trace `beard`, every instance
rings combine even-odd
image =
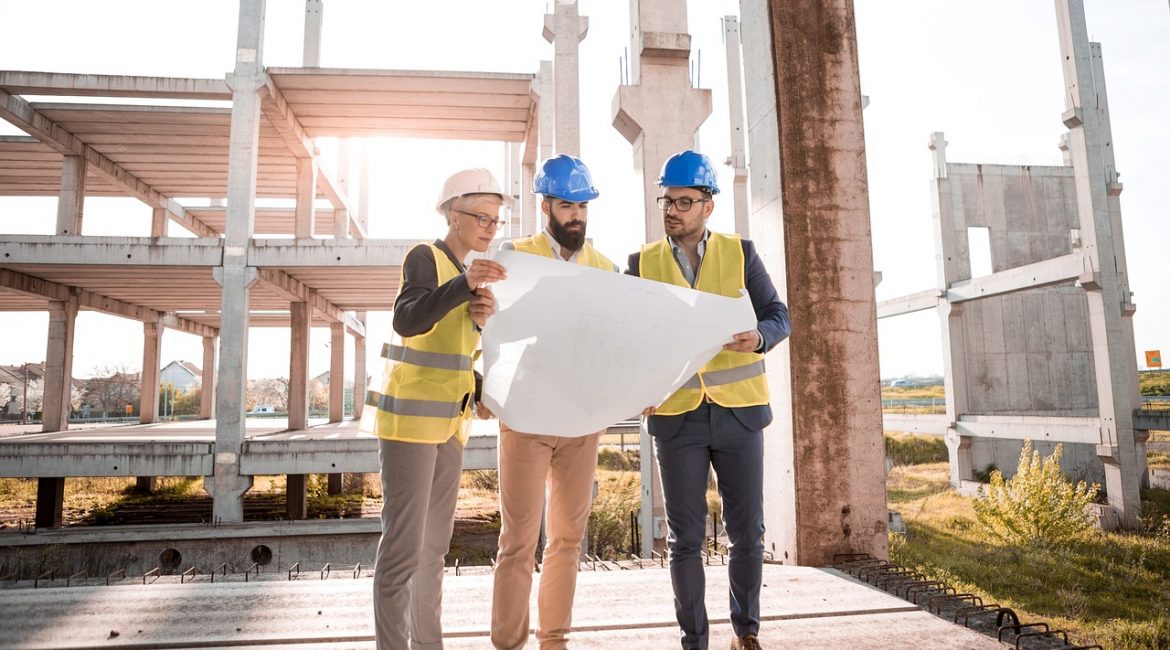
[[[550,232],[554,239],[564,248],[571,251],[578,251],[582,248],[585,241],[586,231],[586,222],[579,220],[575,220],[563,225],[559,223],[556,219],[550,216],[548,223]],[[578,231],[570,231],[568,228],[579,224],[582,228]]]

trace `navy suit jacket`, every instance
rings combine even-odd
[[[791,334],[791,327],[787,307],[780,299],[767,271],[752,242],[744,238],[742,242],[745,265],[744,285],[747,290],[757,317],[757,327],[763,339],[762,352],[767,352]],[[729,409],[748,431],[760,431],[773,420],[770,405],[765,405]],[[672,416],[650,416],[648,424],[650,434],[659,438],[668,439],[674,436],[682,425],[686,413]],[[640,266],[640,252],[629,255],[627,274],[641,277]],[[708,250],[704,257],[703,264],[713,252]]]

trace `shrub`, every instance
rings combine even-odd
[[[639,479],[632,474],[619,478],[611,478],[600,485],[598,495],[594,502],[588,522],[588,553],[607,559],[625,558],[630,549],[630,513],[639,510],[641,496]]]
[[[482,470],[472,470],[464,473],[462,484],[466,487],[473,489],[491,492],[498,492],[499,488],[499,475],[498,470],[492,469],[486,469]]]
[[[896,465],[907,465],[946,462],[949,458],[948,453],[944,440],[940,437],[909,436],[900,436],[896,437],[887,435],[885,439],[886,453]]]
[[[626,450],[624,453],[618,450],[606,448],[601,448],[598,454],[598,464],[600,468],[615,471],[635,471],[640,469],[639,455],[639,451],[635,449]]]
[[[990,484],[981,491],[983,497],[974,503],[977,518],[990,536],[1012,545],[1063,546],[1092,528],[1094,519],[1087,509],[1097,496],[1098,486],[1079,482],[1075,485],[1061,473],[1059,461],[1062,454],[1062,445],[1058,445],[1052,455],[1043,459],[1038,451],[1034,451],[1030,440],[1026,440],[1021,451],[1017,473],[1011,480],[1005,480],[1002,473],[996,470],[991,473]]]

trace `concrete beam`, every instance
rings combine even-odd
[[[224,79],[181,78],[22,71],[0,71],[0,88],[12,94],[29,95],[122,97],[214,100],[231,100],[231,93]]]
[[[84,442],[55,442],[51,444],[39,443],[0,443],[0,477],[76,476],[211,476],[213,468],[212,444],[204,442],[123,442],[110,443]]]
[[[1100,443],[1101,422],[1099,418],[1085,417],[1006,416],[995,415],[962,415],[954,427],[959,435],[985,438],[1015,440],[1029,439],[1036,441],[1078,443],[1096,445]]]
[[[258,268],[256,272],[259,280],[278,294],[292,302],[307,302],[315,312],[333,321],[342,323],[355,335],[365,336],[364,325],[357,321],[352,315],[338,307],[321,296],[312,288],[281,270],[273,268]]]
[[[56,236],[34,235],[6,235],[0,242],[0,258],[7,264],[114,265],[213,267],[221,264],[223,256],[223,242],[218,238],[176,238]]]
[[[0,269],[0,287],[52,301],[66,300],[72,294],[77,294],[79,307],[145,322],[160,322],[169,328],[200,336],[214,336],[216,332],[215,328],[174,315],[155,311],[149,308],[121,301],[86,290],[57,283],[7,269]]]
[[[955,303],[1025,290],[1061,284],[1092,276],[1088,257],[1081,253],[1073,253],[1066,255],[1009,269],[988,275],[952,283],[947,290],[947,300]]]
[[[93,170],[115,184],[125,188],[134,196],[151,206],[166,209],[173,219],[198,236],[205,237],[217,237],[217,233],[207,225],[190,216],[180,204],[170,197],[158,191],[131,173],[35,110],[29,103],[19,96],[0,90],[0,116],[14,125],[65,156],[77,156],[85,160]]]
[[[919,311],[936,308],[943,295],[942,291],[935,289],[931,289],[883,301],[877,304],[878,319],[913,313]]]
[[[945,414],[905,414],[883,413],[883,430],[887,432],[891,431],[911,433],[921,435],[944,435],[951,421]]]
[[[276,441],[246,441],[241,459],[241,472],[250,475],[301,474],[326,473],[372,473],[380,471],[377,439],[370,437],[354,439]],[[472,435],[464,449],[463,470],[497,469],[497,435],[477,436]]]
[[[1148,430],[1170,431],[1170,411],[1137,409],[1133,412],[1134,428],[1138,430]]]

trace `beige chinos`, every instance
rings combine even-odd
[[[452,533],[462,465],[463,446],[454,435],[446,443],[434,444],[379,440],[379,454],[383,493],[382,534],[377,551],[374,585],[375,633],[377,650],[442,650],[441,603],[443,571]]]
[[[518,650],[524,647],[529,633],[529,600],[537,546],[547,484],[548,499],[547,540],[540,577],[536,636],[541,650],[564,649],[569,629],[581,548],[591,508],[600,432],[579,437],[563,437],[516,432],[501,423],[499,446],[499,468],[501,511],[501,529],[494,581],[491,641],[498,650]]]

